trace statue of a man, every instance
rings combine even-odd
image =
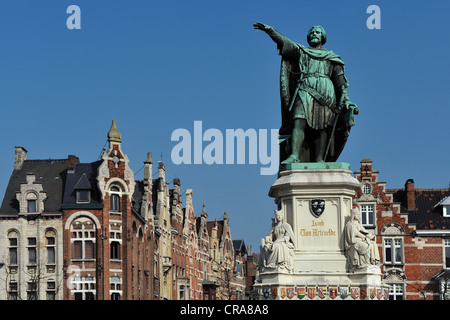
[[[347,140],[351,128],[354,124],[353,115],[359,113],[358,107],[349,100],[347,90],[348,82],[344,74],[344,64],[338,55],[321,47],[326,43],[326,32],[321,26],[312,26],[308,33],[307,40],[310,47],[306,47],[287,38],[270,26],[258,22],[254,24],[254,28],[266,32],[278,46],[278,52],[282,57],[280,80],[282,123],[280,130],[280,159],[284,165],[299,162],[335,162],[339,156]]]
[[[293,249],[295,248],[294,235],[292,228],[288,223],[283,222],[283,215],[281,211],[275,210],[275,217],[273,220],[273,225],[271,230],[267,236],[262,239],[262,243],[260,255],[260,270],[262,267],[269,268],[284,268],[288,271],[292,271],[293,267]]]
[[[351,220],[346,224],[344,232],[345,236],[345,247],[350,270],[355,270],[367,266],[376,265],[380,262],[380,258],[377,246],[375,241],[376,237],[375,235],[370,233],[364,228],[360,222],[360,212],[358,208],[353,208],[351,214]]]

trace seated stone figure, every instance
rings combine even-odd
[[[293,270],[293,251],[295,247],[294,240],[294,235],[291,226],[287,223],[283,222],[283,215],[281,211],[275,210],[275,217],[273,220],[272,229],[266,237],[262,239],[262,243],[259,261],[259,266],[260,270],[267,268],[283,268],[290,272]]]
[[[351,220],[346,224],[344,232],[345,234],[345,245],[346,253],[350,270],[354,271],[365,267],[379,264],[380,260],[378,249],[375,241],[376,237],[375,235],[368,232],[360,222],[360,213],[358,208],[353,208],[351,215]]]

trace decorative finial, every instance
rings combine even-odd
[[[118,142],[122,142],[121,139],[121,135],[116,126],[115,120],[112,120],[112,124],[110,129],[108,132],[108,141]]]
[[[207,218],[208,216],[208,215],[205,209],[205,202],[203,202],[203,209],[200,215],[201,215],[201,217]]]

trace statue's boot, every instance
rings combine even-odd
[[[299,160],[295,155],[291,154],[287,159],[280,163],[283,165],[285,165],[299,162]]]

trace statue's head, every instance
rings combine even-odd
[[[277,222],[281,222],[283,219],[283,214],[281,210],[274,210],[275,218],[275,219]]]
[[[319,26],[312,26],[309,31],[307,35],[307,39],[308,43],[311,47],[315,47],[319,44],[321,46],[325,44],[327,39],[326,38],[326,33],[323,27]]]
[[[360,221],[360,211],[358,207],[356,207],[351,210],[351,219],[354,220]]]

